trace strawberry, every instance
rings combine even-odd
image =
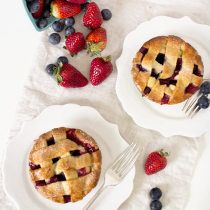
[[[102,25],[103,21],[103,17],[100,10],[98,6],[95,2],[91,2],[88,6],[86,11],[83,17],[83,21],[84,25],[85,26],[93,30],[98,28]]]
[[[69,51],[72,57],[80,51],[85,47],[85,40],[83,34],[79,32],[71,34],[70,34],[66,40],[65,45],[66,43],[66,47],[63,47]]]
[[[169,153],[162,153],[163,149],[158,152],[152,152],[148,157],[146,161],[145,168],[145,173],[148,175],[150,175],[158,172],[162,170],[166,167],[167,163],[166,155],[167,156],[169,156]]]
[[[107,39],[106,30],[103,28],[99,28],[97,29],[92,31],[87,35],[86,40],[87,45],[88,49],[88,54],[91,53],[91,56],[96,55],[101,55],[101,52],[105,49],[107,41]]]
[[[87,2],[89,0],[66,0],[69,2],[77,4],[83,4]]]
[[[35,13],[32,13],[33,17],[37,19],[37,18],[41,17],[43,8],[44,6],[44,0],[38,0],[40,5],[40,6],[39,10]]]
[[[111,56],[106,56],[108,57],[98,57],[92,60],[94,61],[91,62],[90,77],[90,81],[92,85],[96,86],[103,82],[108,76],[112,73],[113,69],[112,63],[110,62],[111,60]]]
[[[57,82],[59,85],[64,87],[67,88],[71,87],[72,88],[77,88],[86,86],[88,84],[88,80],[74,67],[71,65],[67,63],[63,64],[61,62],[58,68],[54,68],[54,75],[56,75],[56,78]]]
[[[77,4],[75,4],[68,2],[65,0],[55,0],[51,2],[51,12],[54,17],[59,18],[65,18],[74,16],[80,13],[81,9],[81,5]]]

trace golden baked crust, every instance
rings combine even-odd
[[[199,88],[202,83],[203,79],[204,69],[201,57],[195,49],[189,44],[184,41],[180,38],[175,36],[169,35],[171,36],[162,36],[156,37],[146,42],[142,47],[136,54],[136,56],[133,60],[133,66],[131,72],[133,79],[134,83],[140,92],[147,98],[154,102],[161,104],[176,104],[184,101],[193,95]]]
[[[31,181],[39,193],[46,198],[52,201],[60,203],[75,202],[83,199],[83,197],[89,193],[97,184],[100,178],[102,159],[101,152],[97,144],[93,138],[81,130],[61,127],[53,129],[50,131],[41,135],[34,143],[29,155],[29,173]]]

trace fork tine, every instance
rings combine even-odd
[[[140,144],[136,144],[135,148],[133,150],[130,154],[124,161],[120,166],[118,170],[116,172],[118,175],[122,173],[127,166],[132,160],[134,157],[137,152],[138,154],[138,151],[140,148],[141,147]]]
[[[191,117],[191,119],[199,112],[201,108],[200,109],[199,105]]]
[[[199,92],[196,93],[191,97],[187,100],[182,110],[183,112],[186,107],[187,109],[188,104],[192,104],[190,102],[193,100],[198,93]]]
[[[121,172],[120,174],[119,172],[119,176],[122,177],[123,177],[128,173],[135,163],[138,157],[141,153],[143,149],[143,146],[142,148],[140,144],[138,148],[132,157]]]
[[[203,95],[198,91],[194,96],[186,110],[185,113],[187,113],[193,105],[194,103],[195,105],[195,102]]]
[[[191,115],[195,110],[197,106],[197,103],[195,103],[195,104],[191,110],[188,116],[189,118]]]
[[[112,163],[111,169],[115,171],[121,164],[124,159],[130,154],[132,150],[131,150],[137,143],[137,141],[133,142],[132,142],[128,148],[127,146],[127,149],[123,152],[124,153],[120,155],[113,164]]]

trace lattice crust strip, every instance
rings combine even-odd
[[[29,156],[29,172],[31,181],[39,193],[45,197],[55,202],[64,203],[71,202],[75,202],[82,199],[87,194],[97,185],[101,171],[101,162],[102,160],[101,153],[94,139],[79,129],[57,128],[40,136],[39,139],[35,140],[34,145]]]
[[[175,36],[161,36],[152,39],[145,43],[137,53],[135,58],[133,60],[133,66],[131,72],[135,84],[141,93],[149,99],[157,103],[162,104],[174,104],[179,103],[185,100],[195,93],[198,89],[202,83],[204,70],[202,61],[200,56],[194,48],[189,44],[185,42],[180,38]]]

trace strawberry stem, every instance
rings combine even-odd
[[[163,150],[165,149],[162,149],[158,152],[162,157],[166,157],[170,155],[171,154],[167,152],[163,153]]]
[[[110,55],[106,57],[102,57],[105,62],[109,61],[113,60],[112,59],[111,55]]]

